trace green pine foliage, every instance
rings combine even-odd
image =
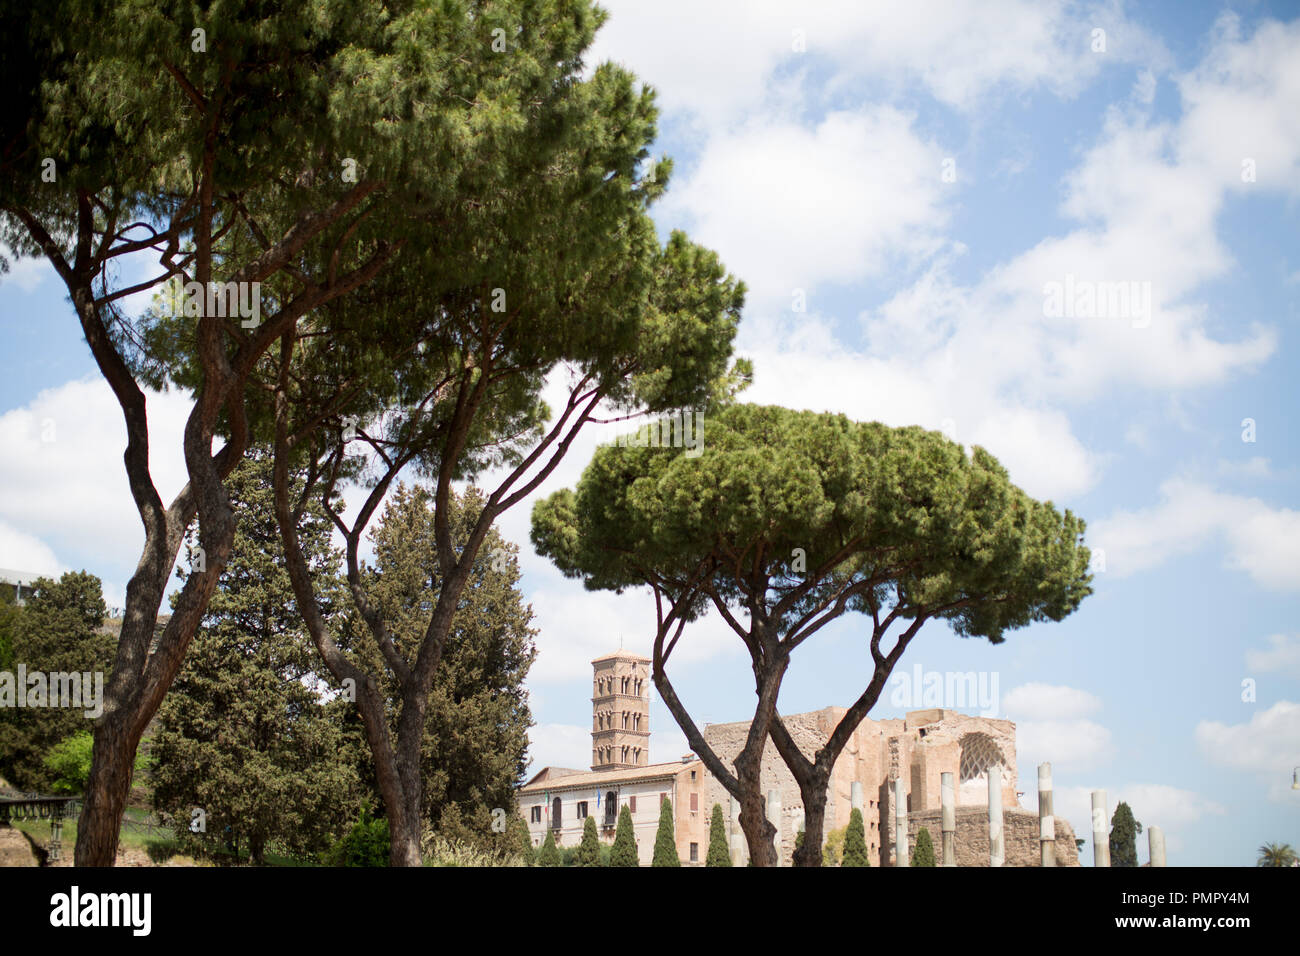
[[[706,860],[706,867],[731,867],[732,863],[727,843],[723,810],[720,804],[714,803],[711,814],[709,842]]]
[[[638,446],[617,442],[598,447],[575,488],[561,488],[534,505],[531,534],[536,550],[592,591],[651,587],[662,600],[683,593],[685,622],[698,617],[697,604],[781,610],[758,621],[751,615],[729,615],[728,624],[748,646],[768,640],[791,652],[838,613],[862,613],[875,641],[914,634],[929,621],[943,621],[959,635],[997,643],[1034,622],[1064,620],[1091,592],[1084,522],[1071,512],[1032,498],[1012,482],[1004,466],[983,448],[966,449],[936,431],[857,421],[838,415],[736,401],[709,416],[705,448],[695,457],[672,445]],[[789,756],[791,773],[807,782],[807,762],[834,765],[850,735],[836,732],[816,755]],[[785,653],[756,661],[756,683],[777,693],[789,670]],[[744,758],[760,760],[771,714],[755,711],[755,741]],[[862,720],[879,697],[879,684],[844,720]],[[837,607],[809,628],[811,608]],[[807,838],[819,850],[825,841],[820,824]],[[751,855],[766,865],[771,857],[765,846]],[[758,803],[758,791],[737,795]],[[736,562],[738,554],[755,556],[754,562]]]
[[[656,836],[652,863],[653,867],[680,867],[681,863],[677,853],[674,821],[671,801],[663,798],[660,805],[660,817]]]
[[[545,839],[538,853],[538,865],[545,867],[557,867],[561,865],[561,856],[555,841],[553,828],[547,827]]]
[[[865,827],[861,811],[855,807],[852,811],[849,823],[845,834],[842,867],[865,867],[870,866],[869,856],[865,838]]]
[[[921,828],[918,832],[916,839],[916,844],[911,854],[910,863],[911,867],[936,867],[936,861],[933,843],[930,833],[927,828]]]
[[[574,865],[589,867],[601,865],[601,844],[598,836],[595,818],[587,815],[584,825],[583,837],[574,860]]]
[[[620,810],[610,861],[610,866],[619,867],[634,867],[640,865],[637,844],[634,836],[632,818],[628,807],[625,803]]]

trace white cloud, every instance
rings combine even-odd
[[[586,592],[578,581],[564,581],[552,570],[553,580],[533,587],[528,596],[536,616],[534,624],[539,630],[538,656],[530,672],[530,680],[542,683],[569,681],[590,678],[592,659],[623,648],[649,657],[656,619],[653,598],[645,591],[629,591],[619,595],[612,592]],[[741,647],[740,638],[714,612],[688,625],[666,666],[671,679],[684,667],[690,667]]]
[[[1300,97],[1300,22],[1264,21],[1249,39],[1242,39],[1239,18],[1227,12],[1217,22],[1208,56],[1192,72],[1178,79],[1180,92],[1189,109],[1180,130],[1179,152],[1187,161],[1199,163],[1223,188],[1245,193],[1261,189],[1284,191],[1300,196],[1300,136],[1295,119]],[[1252,160],[1256,182],[1243,179],[1243,161]]]
[[[679,760],[692,750],[685,736],[667,714],[666,708],[661,708],[667,720],[659,720],[657,713],[651,723],[650,749],[649,760],[654,763],[665,763]]]
[[[666,108],[693,113],[703,124],[716,125],[760,108],[782,71],[813,69],[825,73],[825,85],[831,92],[857,80],[875,81],[891,89],[920,85],[939,101],[967,111],[991,94],[1046,89],[1060,96],[1072,96],[1106,66],[1141,58],[1158,67],[1166,61],[1162,48],[1122,14],[1119,3],[1076,4],[1058,0],[929,0],[906,4],[861,3],[856,0],[826,0],[802,7],[785,0],[718,0],[705,4],[674,0],[649,5],[633,0],[609,0],[610,21],[598,36],[591,62],[611,57],[625,63],[660,91]],[[1091,51],[1092,29],[1106,29],[1106,53]],[[806,53],[795,52],[801,37]]]
[[[46,279],[57,275],[52,267],[46,259],[23,257],[15,257],[10,249],[1,250],[8,260],[8,271],[0,274],[0,287],[10,283],[14,284],[24,292],[31,293]]]
[[[1290,788],[1292,768],[1297,764],[1296,748],[1300,738],[1300,704],[1288,701],[1280,701],[1266,710],[1255,711],[1248,723],[1230,725],[1214,721],[1201,721],[1195,729],[1195,740],[1206,758],[1217,765],[1268,776],[1274,785],[1269,789]]]
[[[1102,701],[1087,691],[1067,686],[1033,682],[1016,687],[1003,696],[1002,709],[1008,717],[1016,722],[1018,762],[1023,766],[1030,767],[1049,761],[1057,771],[1073,771],[1095,767],[1107,761],[1113,754],[1110,730],[1086,717],[1101,709]]]
[[[1181,479],[1171,479],[1160,486],[1161,503],[1142,511],[1120,511],[1090,527],[1089,543],[1105,552],[1106,572],[1123,576],[1154,567],[1175,556],[1194,552],[1215,540],[1223,550],[1223,563],[1227,568],[1244,571],[1261,586],[1276,590],[1300,590],[1300,512],[1285,508],[1274,508],[1259,499],[1218,492],[1204,485]]]
[[[1083,690],[1066,686],[1032,682],[1014,688],[1002,697],[1003,711],[1013,720],[1072,720],[1094,713],[1101,708],[1102,702],[1098,697]]]
[[[38,539],[68,562],[103,577],[109,602],[117,601],[138,560],[143,533],[121,462],[126,440],[122,413],[107,384],[101,378],[73,382],[38,393],[28,404],[0,415],[0,446],[6,450],[0,461],[0,520],[18,534]],[[185,483],[181,438],[191,403],[184,394],[149,395],[150,459],[156,487],[167,502]]]
[[[1283,29],[1270,24],[1248,39],[1220,33],[1203,66],[1183,79],[1183,115],[1175,122],[1152,122],[1140,101],[1109,112],[1097,141],[1066,180],[1061,213],[1073,223],[1069,232],[1044,239],[967,284],[954,279],[963,247],[953,242],[934,255],[925,273],[861,316],[864,345],[856,351],[823,319],[766,306],[750,309],[741,343],[756,365],[756,384],[746,398],[845,414],[894,424],[951,425],[962,443],[983,443],[1007,464],[1014,480],[1036,495],[1065,499],[1091,489],[1100,478],[1102,461],[1077,438],[1065,408],[1110,398],[1118,387],[1170,392],[1217,384],[1257,367],[1276,352],[1277,330],[1255,323],[1231,340],[1211,331],[1223,319],[1195,297],[1205,282],[1229,274],[1236,264],[1217,236],[1216,223],[1228,197],[1239,191],[1199,130],[1242,98],[1262,101],[1257,111],[1272,163],[1289,171],[1300,148],[1300,127],[1277,120],[1300,112],[1300,92],[1290,63],[1300,62],[1300,26]],[[1044,301],[1047,282],[1063,283],[1069,281],[1130,283],[1150,304],[1117,318],[1048,318]],[[900,238],[901,250],[921,250],[937,236],[945,207],[938,204],[931,225],[918,216],[916,231]],[[715,243],[726,260],[746,261],[752,236]],[[752,214],[729,227],[715,211],[715,237],[753,233]],[[1263,579],[1286,577],[1242,553],[1237,558]],[[763,261],[762,282],[791,271],[775,257]],[[1275,177],[1253,184],[1265,192],[1290,188]],[[1236,538],[1253,540],[1264,532],[1245,528]],[[1145,438],[1139,429],[1129,435],[1139,445]]]
[[[537,773],[544,767],[553,766],[582,770],[590,766],[592,748],[591,731],[589,727],[553,723],[536,725],[530,730],[528,755],[531,762],[527,771],[528,776]]]
[[[21,532],[0,521],[0,567],[26,572],[55,575],[61,574],[65,569],[64,565],[58,561],[53,550],[37,537]]]
[[[1249,649],[1246,653],[1246,665],[1249,670],[1270,673],[1279,673],[1300,679],[1300,634],[1275,634],[1268,637],[1269,648],[1262,650]]]
[[[1119,793],[1133,811],[1135,818],[1146,826],[1157,825],[1168,833],[1171,829],[1184,827],[1208,815],[1224,815],[1227,811],[1223,805],[1191,791],[1160,784],[1133,784],[1123,788]]]
[[[794,288],[810,292],[824,282],[847,282],[879,273],[891,263],[912,261],[938,250],[938,231],[945,219],[941,166],[945,151],[923,140],[912,130],[913,117],[884,105],[855,112],[831,112],[812,130],[791,121],[762,119],[708,140],[692,173],[669,190],[663,206],[669,216],[680,215],[692,219],[691,238],[723,253],[727,266],[759,295],[781,299],[789,308]]]
[[[1034,496],[1061,499],[1086,492],[1102,474],[1099,460],[1075,436],[1067,416],[1059,410],[1042,408],[999,397],[973,363],[961,362],[958,351],[942,345],[925,355],[915,357],[873,345],[869,352],[858,352],[835,342],[814,315],[793,328],[783,329],[759,319],[750,329],[744,354],[755,363],[755,385],[744,394],[745,400],[822,411],[841,412],[856,420],[879,421],[892,426],[918,425],[943,432],[965,445],[982,444],[1004,463],[1013,480]]]
[[[1274,476],[1269,459],[1261,456],[1255,456],[1245,461],[1237,462],[1226,460],[1220,460],[1218,464],[1218,474],[1232,478],[1266,479]]]
[[[1152,71],[1144,69],[1140,71],[1134,85],[1132,95],[1137,102],[1148,106],[1153,102],[1157,85],[1157,78]]]
[[[1033,682],[1013,688],[1002,697],[1002,710],[1008,718],[1016,722],[1018,763],[1023,767],[1033,767],[1044,762],[1051,762],[1055,771],[1070,772],[1102,765],[1113,755],[1110,730],[1087,717],[1101,709],[1102,701],[1090,692],[1067,686]]]
[[[1017,722],[1017,751],[1024,766],[1032,767],[1044,762],[1051,762],[1053,767],[1063,771],[1074,771],[1092,768],[1106,763],[1113,755],[1110,730],[1092,721],[1081,720],[1027,721]]]

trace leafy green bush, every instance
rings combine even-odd
[[[823,850],[823,866],[841,866],[843,851],[848,829],[847,825],[831,831],[828,835]]]
[[[364,809],[348,834],[339,839],[325,856],[326,865],[344,867],[380,867],[389,865],[390,853],[390,833],[387,818],[372,819],[368,809]]]
[[[82,793],[88,783],[93,749],[93,733],[85,729],[62,740],[49,751],[44,758],[44,765],[55,777],[52,787],[55,793]],[[136,774],[145,769],[148,763],[148,757],[142,752],[137,752],[134,767]]]
[[[548,826],[545,839],[538,855],[538,865],[546,867],[558,867],[562,864],[561,855],[554,840],[554,831]]]

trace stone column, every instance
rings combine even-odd
[[[941,773],[941,815],[942,837],[942,860],[941,865],[945,867],[955,867],[955,806],[954,775],[950,772]]]
[[[1001,783],[1002,775],[1000,765],[994,765],[988,769],[988,806],[990,867],[1002,867],[1004,860],[1004,845]]]
[[[1157,826],[1148,826],[1149,844],[1149,861],[1151,867],[1166,867],[1165,841],[1162,829]]]
[[[1107,794],[1105,790],[1096,790],[1091,793],[1093,842],[1094,848],[1094,867],[1110,867],[1110,859],[1108,837]]]
[[[856,809],[863,813],[865,821],[865,815],[863,799],[863,787],[861,781],[854,781],[851,785],[851,810]]]
[[[1041,863],[1042,867],[1052,867],[1056,866],[1053,792],[1050,761],[1038,766],[1038,803],[1039,807]]]
[[[767,796],[767,815],[768,819],[776,829],[774,844],[778,859],[778,865],[780,865],[783,855],[782,805],[778,789],[769,789]]]
[[[908,844],[909,844],[906,785],[901,775],[894,782],[895,823],[896,831],[895,846],[896,866],[905,867],[910,865]]]
[[[735,797],[729,797],[729,818],[730,822],[729,843],[731,861],[733,866],[740,867],[747,865],[746,854],[747,847],[739,820],[740,806]]]

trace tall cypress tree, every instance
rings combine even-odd
[[[865,839],[865,829],[861,811],[855,807],[852,811],[845,837],[843,853],[842,867],[870,867],[869,857]]]
[[[232,553],[172,691],[160,709],[153,751],[154,808],[176,819],[185,839],[209,846],[227,844],[246,849],[258,864],[272,840],[297,853],[308,854],[324,850],[355,816],[362,796],[356,768],[356,740],[350,744],[343,717],[352,705],[340,698],[326,704],[315,689],[320,665],[313,646],[304,632],[283,562],[271,499],[271,458],[261,451],[253,453],[227,480],[238,523]],[[316,504],[305,506],[299,532],[323,593],[338,592],[330,524]],[[204,830],[193,831],[193,808],[205,811]],[[190,567],[200,563],[199,552],[190,547]]]
[[[1120,801],[1112,818],[1109,838],[1110,860],[1112,867],[1137,867],[1136,835],[1142,832],[1142,825],[1136,821],[1128,804]]]
[[[584,832],[574,860],[574,865],[588,867],[601,865],[600,852],[601,848],[594,817],[587,815],[584,825]]]
[[[652,862],[653,867],[680,867],[681,863],[677,853],[675,837],[675,828],[671,802],[667,799],[663,799],[660,804],[661,809]]]
[[[726,838],[723,812],[721,806],[715,802],[711,815],[709,845],[706,860],[706,867],[728,867],[732,866]]]
[[[616,832],[611,854],[610,865],[616,867],[632,867],[639,866],[639,857],[629,807],[625,804],[620,810]]]
[[[912,852],[910,864],[913,867],[936,867],[936,862],[932,838],[927,828],[922,828],[918,831],[915,847]]]

